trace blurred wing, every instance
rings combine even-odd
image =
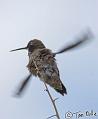
[[[26,88],[28,83],[29,82],[32,75],[33,74],[29,74],[21,83],[21,84],[17,90],[15,96],[19,96],[22,95]]]
[[[76,41],[65,46],[57,52],[53,54],[55,55],[54,56],[57,54],[63,53],[67,51],[72,50],[81,46],[91,39],[92,37],[93,39],[93,35],[91,31],[90,30],[89,28],[86,32],[82,33],[82,34],[79,38],[78,37]]]

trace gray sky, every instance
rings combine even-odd
[[[97,15],[98,7],[98,0],[20,0],[0,0],[0,56],[1,54],[0,61],[0,69],[1,73],[0,74],[0,119],[44,119],[49,116],[53,114],[52,106],[47,94],[44,90],[44,86],[42,82],[40,82],[38,78],[33,77],[29,87],[26,92],[22,98],[14,98],[13,95],[15,90],[20,82],[28,73],[26,66],[28,62],[27,51],[19,51],[11,53],[9,51],[12,49],[24,46],[28,43],[28,41],[34,38],[37,38],[42,40],[46,46],[54,51],[58,50],[62,46],[68,42],[72,41],[81,31],[88,27],[90,27],[94,33],[95,37],[94,41],[82,48],[59,55],[56,57],[61,77],[60,75],[62,81],[66,87],[69,95],[63,97],[54,91],[53,89],[49,88],[51,92],[54,97],[59,97],[59,100],[57,102],[58,109],[62,118],[63,119],[66,112],[70,111],[73,113],[80,111],[84,113],[93,109],[98,115],[98,78],[97,80],[98,74],[98,57],[97,53],[98,49],[98,33],[97,35],[98,27],[98,13]],[[97,119],[98,117],[90,117],[91,118]],[[89,119],[89,117],[84,117],[84,118]]]

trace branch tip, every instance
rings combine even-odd
[[[56,98],[55,97],[54,102],[59,99],[60,98]]]
[[[53,115],[47,118],[48,119],[49,119],[58,115]]]

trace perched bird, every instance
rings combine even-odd
[[[14,51],[19,50],[26,49],[28,50],[29,62],[27,66],[28,69],[30,73],[22,83],[19,89],[18,90],[17,95],[20,95],[23,91],[25,88],[27,84],[27,83],[33,74],[33,76],[38,76],[40,80],[44,82],[49,85],[62,95],[67,94],[67,91],[64,85],[60,79],[60,76],[58,68],[56,63],[56,59],[55,58],[56,54],[59,54],[75,48],[79,46],[89,39],[91,38],[90,34],[86,33],[85,33],[81,36],[83,37],[77,38],[79,39],[74,42],[69,44],[70,45],[65,46],[57,52],[53,53],[50,49],[46,48],[42,41],[38,40],[39,39],[34,39],[30,41],[29,42],[27,46],[25,47],[13,50],[10,51]]]

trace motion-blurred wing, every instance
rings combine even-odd
[[[54,56],[57,54],[63,53],[70,50],[77,48],[81,46],[91,39],[92,37],[93,39],[93,35],[91,31],[90,30],[89,28],[86,32],[82,33],[82,35],[81,36],[77,38],[77,40],[72,43],[70,43],[59,50],[58,52],[54,53]]]
[[[29,74],[21,83],[21,84],[17,90],[15,96],[19,96],[22,95],[26,88],[28,83],[29,82],[32,75],[33,74]]]

